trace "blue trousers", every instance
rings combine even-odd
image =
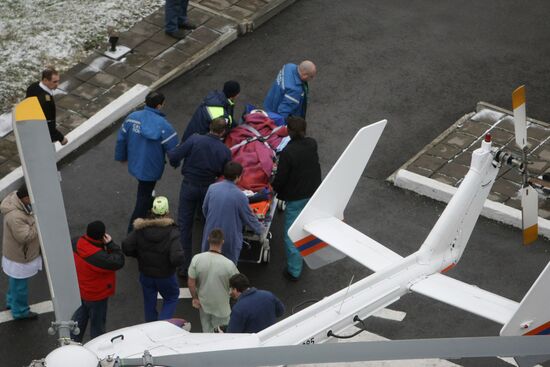
[[[133,223],[136,218],[145,218],[152,206],[153,200],[152,194],[156,185],[156,181],[144,181],[138,180],[138,185],[136,201],[135,207],[131,217],[128,227],[128,234],[133,230]]]
[[[185,261],[181,268],[186,274],[193,256],[192,249],[192,237],[194,218],[197,211],[202,215],[202,207],[208,188],[206,185],[196,185],[184,180],[183,180],[181,185],[178,212],[178,224],[180,231],[180,238],[181,246],[184,252],[185,257]]]
[[[28,303],[28,278],[20,279],[9,277],[8,288],[6,299],[7,307],[11,309],[11,312],[14,319],[23,318],[27,316],[30,310]]]
[[[89,320],[91,324],[90,335],[91,339],[106,333],[106,324],[107,306],[108,298],[105,299],[97,301],[89,301],[81,300],[82,304],[75,312],[73,315],[72,320],[77,321],[80,332],[78,335],[71,334],[72,339],[77,342],[82,342]]]
[[[303,263],[302,256],[288,235],[288,230],[294,222],[309,200],[309,198],[295,201],[287,201],[286,204],[284,226],[284,237],[287,260],[287,270],[293,277],[299,277],[302,271]]]
[[[175,32],[178,30],[178,26],[184,24],[187,20],[187,14],[188,0],[166,0],[165,5],[165,32]]]
[[[179,295],[179,288],[175,274],[166,278],[152,278],[140,273],[140,284],[141,282],[144,301],[145,321],[148,322],[160,320],[164,320],[172,318],[175,312]],[[157,293],[159,292],[163,299],[163,306],[159,315],[157,311]]]

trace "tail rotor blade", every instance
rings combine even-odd
[[[514,118],[515,136],[516,144],[523,150],[527,146],[527,142],[526,109],[525,86],[519,86],[512,94],[512,101]]]
[[[528,245],[535,241],[538,236],[538,195],[536,191],[532,186],[528,185],[528,186],[521,188],[522,215],[523,244]]]

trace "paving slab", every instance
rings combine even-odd
[[[164,26],[164,19],[165,21],[164,12],[164,6],[163,6],[155,12],[144,18],[143,20],[149,23],[151,23],[159,27],[163,28]],[[189,11],[188,14],[189,16]]]
[[[183,52],[190,57],[191,56],[197,53],[204,48],[205,44],[201,42],[190,37],[188,37],[176,43],[174,47]]]
[[[425,155],[421,156],[411,164],[414,166],[424,168],[431,171],[435,171],[443,166],[443,165],[448,162],[444,159],[439,157]]]
[[[231,29],[235,29],[237,28],[237,24],[235,21],[231,20],[221,17],[213,17],[204,24],[207,28],[218,32],[221,34],[226,32],[230,30]]]
[[[462,151],[460,148],[442,143],[440,143],[429,149],[425,154],[430,155],[442,158],[447,160],[452,158],[456,156],[458,153]]]
[[[115,62],[115,60],[108,58],[97,52],[95,52],[82,61],[82,63],[88,65],[92,68],[99,71],[104,70]]]
[[[121,78],[118,77],[114,75],[101,71],[102,72],[99,72],[87,81],[87,83],[94,85],[99,88],[107,89],[121,81]]]
[[[149,39],[139,44],[135,49],[135,51],[141,54],[143,54],[150,57],[154,57],[156,56],[168,48],[169,46],[162,44],[156,42]]]
[[[84,82],[86,81],[95,75],[99,70],[89,65],[83,63],[79,63],[69,71],[68,70],[67,74],[79,80]]]
[[[123,79],[135,72],[138,68],[137,66],[132,66],[127,62],[119,62],[112,65],[104,71],[107,73],[115,76],[119,78],[119,79]]]
[[[206,26],[203,25],[194,30],[188,37],[207,45],[215,41],[220,38],[221,34],[221,33],[215,31]]]
[[[480,101],[476,107],[476,111],[462,117],[412,158],[388,178],[396,185],[439,200],[448,201],[469,169],[472,151],[478,147],[488,129],[492,137],[494,147],[501,147],[520,157],[522,153],[515,143],[512,112]],[[516,226],[521,226],[521,203],[518,196],[522,183],[522,176],[518,170],[502,166],[490,193],[482,215]],[[536,177],[550,170],[550,124],[540,121],[528,118],[527,158],[529,174]],[[550,239],[550,201],[541,197],[539,201],[539,231],[546,237]]]
[[[449,135],[449,136],[444,142],[445,144],[457,147],[461,150],[464,150],[468,148],[477,138],[476,136],[469,135],[458,132],[453,133]]]
[[[159,30],[163,27],[158,25],[150,23],[146,21],[141,21],[143,22],[139,22],[131,28],[130,27],[129,31],[145,37],[149,38],[159,31]]]
[[[67,74],[65,74],[60,76],[60,83],[58,89],[64,91],[65,93],[69,93],[70,92],[79,86],[83,83],[83,81],[71,76]]]
[[[199,0],[201,1],[197,1],[197,3],[210,8],[220,10],[225,10],[229,8],[233,5],[239,1],[237,0]]]
[[[156,43],[168,46],[171,46],[178,42],[179,40],[166,34],[164,30],[162,29],[161,29],[150,38],[149,40]]]
[[[442,174],[446,176],[455,178],[457,181],[462,179],[466,174],[468,171],[469,167],[455,163],[456,162],[449,162],[440,168],[437,172]]]
[[[191,22],[197,26],[203,25],[204,24],[214,16],[213,14],[197,8],[194,8],[188,12],[188,17]]]
[[[71,92],[71,94],[90,100],[92,100],[96,98],[102,94],[106,92],[106,89],[100,88],[95,85],[94,85],[89,82],[85,82]]]
[[[137,46],[143,42],[148,39],[148,37],[144,35],[137,33],[129,31],[120,35],[119,40],[119,44],[122,45],[129,47],[133,49]]]
[[[62,99],[56,101],[56,106],[58,106],[67,110],[78,111],[82,110],[88,103],[89,101],[79,96],[73,94],[69,94]]]
[[[467,120],[462,126],[457,129],[459,132],[475,136],[476,138],[483,135],[490,130],[492,126],[489,124],[483,122],[479,122],[472,120]]]

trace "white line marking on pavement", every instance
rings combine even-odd
[[[31,305],[30,306],[31,311],[41,314],[51,312],[53,312],[53,304],[51,300],[50,301],[46,301]],[[10,310],[6,310],[8,311],[4,311],[0,312],[0,323],[2,323],[14,320],[13,318]]]
[[[181,299],[191,299],[192,297],[188,288],[180,288],[180,293],[178,298]],[[162,296],[159,294],[157,294],[157,299],[162,299]]]
[[[375,317],[391,320],[394,321],[403,321],[406,315],[406,312],[399,311],[393,310],[387,308],[383,308],[371,315]]]

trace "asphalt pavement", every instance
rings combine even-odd
[[[549,88],[550,23],[546,19],[550,3],[543,1],[518,2],[506,1],[360,1],[300,0],[255,31],[238,40],[162,89],[167,96],[166,113],[178,131],[182,132],[196,107],[209,90],[220,88],[226,79],[240,80],[242,90],[237,108],[239,114],[245,103],[260,104],[279,68],[285,63],[311,59],[318,65],[318,77],[310,84],[311,96],[308,112],[308,134],[318,141],[323,173],[326,174],[357,130],[364,125],[386,118],[388,125],[346,211],[346,222],[404,256],[417,250],[444,208],[441,204],[391,186],[384,179],[481,100],[509,109],[511,91],[520,84],[527,84],[528,116],[547,121],[550,115]],[[122,241],[135,198],[136,183],[128,174],[125,166],[113,160],[116,131],[114,127],[84,147],[61,165],[62,187],[72,235],[82,234],[88,221],[102,219],[115,240]],[[550,258],[550,243],[540,239],[530,247],[521,247],[521,231],[480,218],[461,262],[447,274],[519,302]],[[282,239],[282,216],[278,215],[270,228],[273,234],[271,263],[267,265],[243,264],[238,268],[249,276],[255,286],[273,291],[287,306],[287,316],[300,302],[319,299],[347,286],[352,276],[357,280],[371,273],[349,258],[315,271],[306,269],[300,281],[292,284],[283,278],[284,254]],[[500,325],[418,295],[408,295],[390,307],[408,313],[403,322],[372,318],[368,321],[369,331],[391,339],[497,335]],[[0,343],[4,365],[19,366],[44,356],[56,343],[46,332],[54,314],[41,314],[38,321],[13,321],[0,324]],[[119,272],[116,295],[110,300],[107,327],[111,330],[143,321],[142,302],[135,259],[128,259],[125,268]],[[172,212],[177,213],[180,172],[168,167],[155,192],[170,198]],[[35,303],[50,299],[45,276],[41,274],[30,281],[30,302]],[[199,329],[198,313],[190,307],[190,300],[181,300],[176,315],[188,319]],[[453,361],[464,366],[505,366],[510,364],[495,358]],[[3,273],[0,277],[0,290],[5,293],[6,279]],[[197,222],[196,243],[198,247],[200,226]]]

